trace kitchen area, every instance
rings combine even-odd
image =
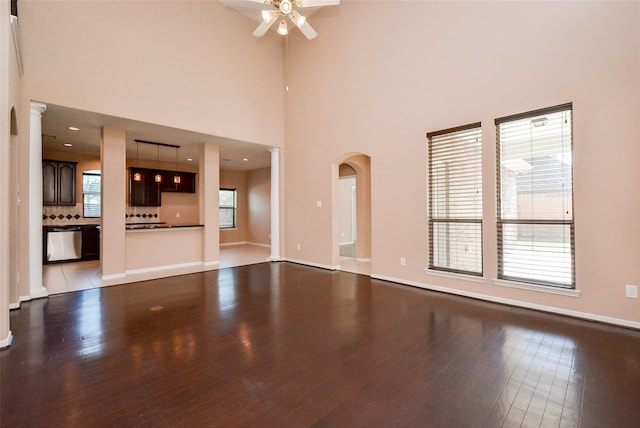
[[[218,189],[221,176],[244,177],[259,177],[261,210],[251,210],[255,215],[248,219],[248,200],[257,200],[255,191],[245,184],[250,178],[231,183],[243,192],[237,207],[238,225],[230,231],[219,230],[216,223],[217,246],[224,240],[223,235],[232,233],[235,241],[219,247],[219,255],[215,261],[205,261],[204,249],[208,244],[201,210],[203,203],[217,210],[217,196],[214,207],[209,192],[202,194],[201,166],[202,144],[193,144],[194,136],[172,130],[163,133],[159,126],[141,126],[127,122],[125,170],[125,189],[116,189],[103,181],[100,127],[95,126],[95,115],[50,105],[43,116],[42,191],[42,245],[43,285],[50,294],[55,294],[160,277],[194,272],[221,267],[266,261],[269,256],[269,207],[263,203],[270,197],[263,190],[268,189],[270,156],[265,147],[244,147],[243,151],[220,150],[216,176],[212,183]],[[103,214],[106,209],[110,219],[124,218],[124,241],[117,253],[108,253],[124,260],[124,265],[117,274],[105,274],[103,270]],[[104,200],[104,192],[123,195],[127,202],[114,214],[114,204]],[[252,229],[267,231],[248,243],[247,238]],[[229,174],[222,170],[222,162],[228,168]]]

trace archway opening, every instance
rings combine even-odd
[[[369,155],[351,153],[343,157],[335,164],[334,189],[333,254],[333,264],[343,270],[366,274],[370,274],[371,254],[371,163]]]

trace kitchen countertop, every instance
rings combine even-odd
[[[140,223],[136,224],[126,224],[126,230],[141,230],[162,229],[185,228],[198,227],[202,227],[205,225],[199,224],[179,224],[157,223]]]

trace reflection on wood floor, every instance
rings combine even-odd
[[[185,267],[167,270],[132,274],[123,279],[107,280],[101,280],[99,261],[84,261],[43,265],[43,284],[49,294],[57,294],[88,289],[133,282],[191,273],[201,271],[202,267]],[[248,244],[222,246],[220,250],[220,264],[215,269],[265,262],[270,254],[269,247]]]
[[[366,276],[284,263],[263,263],[57,295],[24,303],[19,310],[11,311],[10,322],[15,338],[11,347],[0,352],[0,411],[2,427],[176,426],[267,427],[640,427],[640,331],[620,328],[393,284]]]

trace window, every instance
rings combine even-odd
[[[237,195],[237,191],[234,189],[219,189],[219,227],[222,229],[236,228]]]
[[[511,280],[558,287],[575,288],[574,257],[573,185],[572,158],[572,103],[508,117],[496,119],[497,144],[498,216],[497,226],[498,252],[498,271],[499,279]]]
[[[482,276],[482,147],[480,122],[465,126],[428,133],[428,176],[429,198],[428,206],[429,248],[429,269]]]
[[[83,193],[83,217],[88,218],[99,218],[101,215],[101,172],[98,170],[91,170],[83,173],[83,179],[82,183]]]

